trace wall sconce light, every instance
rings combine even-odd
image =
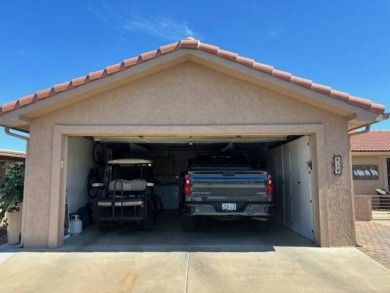
[[[333,174],[336,175],[341,175],[342,173],[343,166],[342,161],[342,156],[340,155],[333,155],[332,162],[332,166]]]

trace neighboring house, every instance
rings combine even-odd
[[[375,189],[380,188],[380,189],[389,190],[390,150],[390,131],[371,131],[363,134],[351,135],[351,146],[354,190],[355,195],[376,195]]]
[[[383,106],[299,77],[191,38],[187,38],[89,74],[38,92],[3,105],[0,111],[0,125],[29,132],[30,136],[26,175],[27,194],[24,199],[22,238],[25,247],[57,247],[63,244],[65,206],[85,195],[85,179],[91,163],[90,150],[94,139],[114,145],[113,155],[126,154],[133,150],[132,145],[147,151],[153,150],[167,161],[172,160],[173,175],[187,166],[194,153],[189,147],[206,146],[211,150],[232,148],[235,143],[247,146],[257,163],[264,164],[268,159],[268,166],[273,171],[280,222],[322,246],[352,246],[356,245],[350,152],[350,132],[355,129],[388,118]],[[179,147],[186,148],[186,153],[177,151]]]
[[[355,218],[358,220],[371,220],[372,216],[371,209],[372,195],[377,195],[376,190],[377,189],[389,190],[390,172],[390,131],[372,131],[361,134],[351,135],[352,170],[354,192],[355,196],[356,212]]]
[[[25,160],[25,154],[24,152],[9,150],[0,149],[0,182],[2,181],[6,174],[6,166],[5,166],[7,162],[24,162]]]

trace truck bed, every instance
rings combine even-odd
[[[187,196],[186,201],[191,201],[214,202],[231,200],[229,201],[252,202],[269,202],[269,197],[267,194],[267,182],[268,180],[266,171],[250,169],[251,168],[220,168],[211,167],[209,168],[199,168],[191,170],[188,173],[191,179],[191,195]]]

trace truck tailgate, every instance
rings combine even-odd
[[[234,201],[268,201],[267,188],[267,174],[265,171],[243,170],[231,170],[209,170],[190,171],[192,190],[190,200],[213,201],[225,201],[229,200]]]

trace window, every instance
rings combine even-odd
[[[352,169],[353,173],[353,179],[356,180],[379,180],[378,165],[353,165]]]

